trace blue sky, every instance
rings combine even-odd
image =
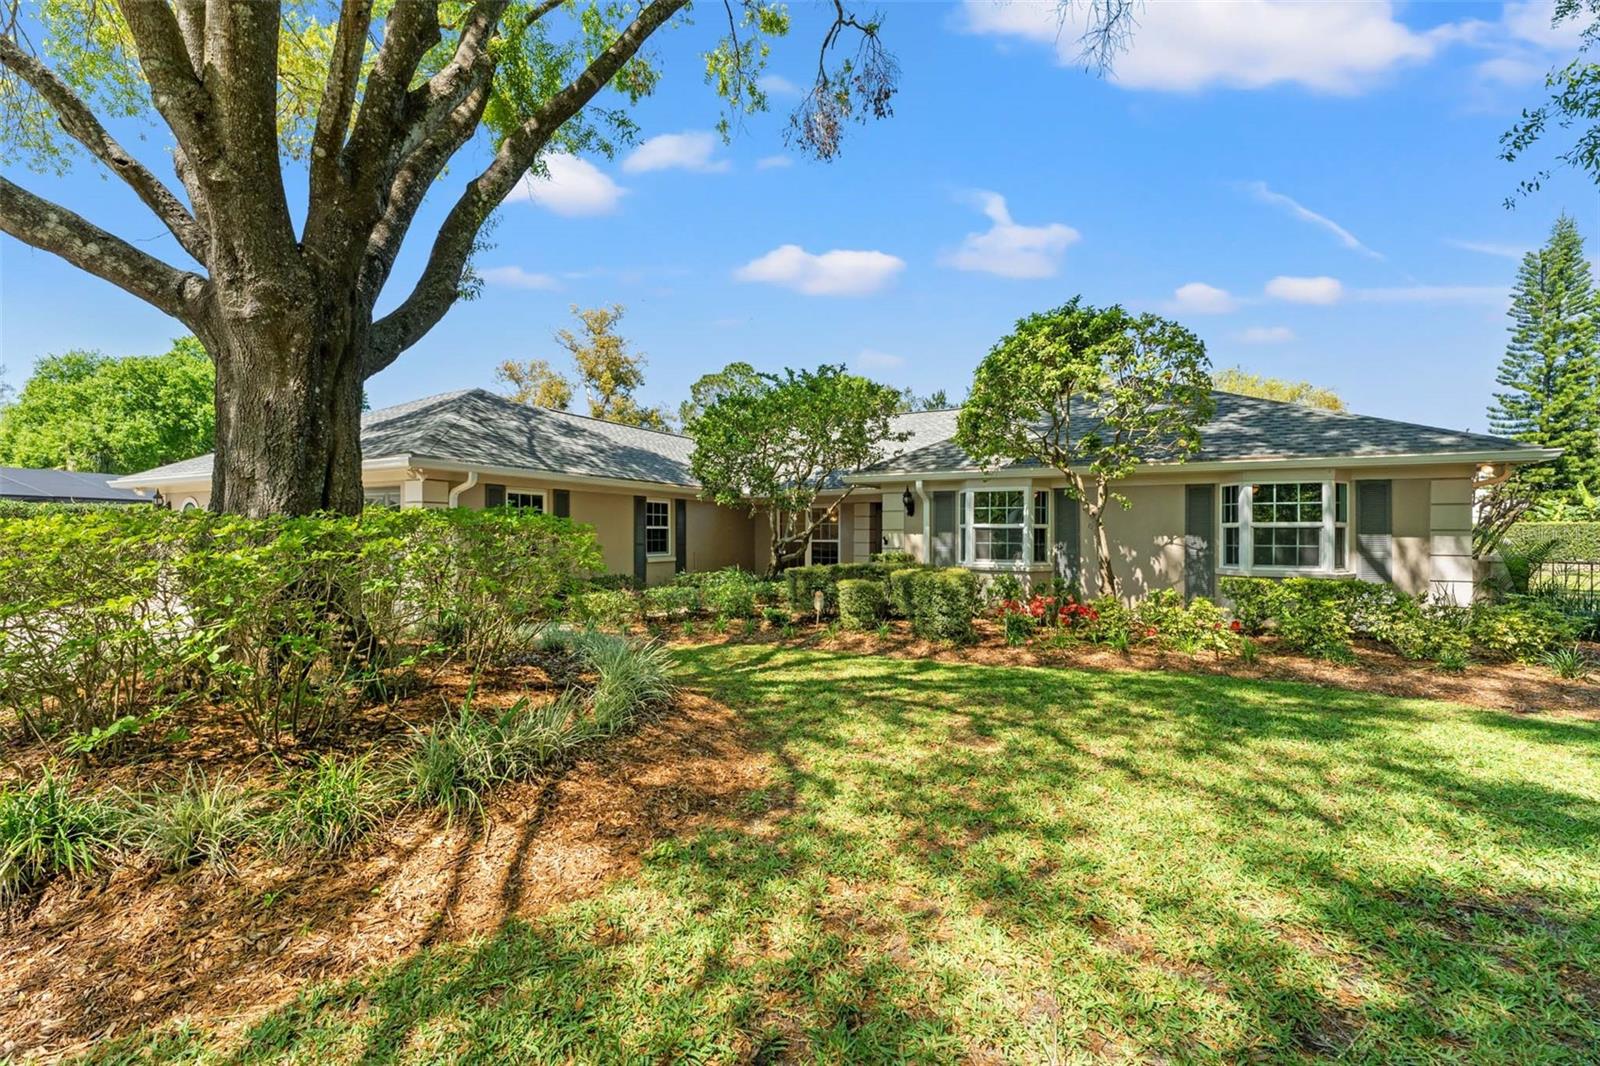
[[[505,206],[478,267],[487,279],[481,299],[458,305],[432,333],[368,386],[375,406],[492,380],[501,359],[558,358],[550,332],[569,323],[568,305],[625,304],[624,334],[649,357],[643,401],[675,405],[698,375],[740,358],[767,369],[842,361],[892,385],[961,393],[980,358],[1018,316],[1082,295],[1173,315],[1204,337],[1214,362],[1335,387],[1356,411],[1479,430],[1504,342],[1506,297],[1520,252],[1539,243],[1563,208],[1600,242],[1600,191],[1563,170],[1513,212],[1501,204],[1528,169],[1497,160],[1497,139],[1521,107],[1539,101],[1544,70],[1573,54],[1573,35],[1548,30],[1548,4],[1231,4],[1147,4],[1130,51],[1107,80],[1085,73],[1046,6],[885,4],[884,36],[904,70],[893,118],[851,130],[840,160],[814,164],[784,149],[781,130],[792,99],[775,80],[772,114],[750,118],[727,146],[710,136],[718,105],[698,74],[714,21],[675,30],[656,47],[667,69],[659,93],[638,108],[642,145],[613,159],[552,160],[552,177]],[[162,350],[181,327],[127,295],[7,238],[0,238],[0,357],[19,386],[36,356],[81,346],[126,355]],[[84,164],[65,177],[6,172],[145,247],[171,254],[170,242],[124,189]],[[826,20],[822,6],[796,4],[794,33],[775,47],[772,74],[802,83]],[[408,280],[427,252],[423,237],[488,148],[476,145],[440,184],[396,273]],[[119,130],[148,156],[160,154],[159,130]]]

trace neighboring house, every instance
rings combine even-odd
[[[149,498],[129,489],[111,486],[114,475],[94,473],[11,467],[0,467],[0,499],[40,503],[136,504],[153,502]]]
[[[1219,393],[1216,414],[1202,430],[1202,450],[1185,464],[1148,463],[1118,487],[1132,507],[1109,507],[1106,523],[1121,593],[1132,598],[1163,587],[1214,597],[1218,575],[1348,575],[1466,599],[1474,586],[1471,541],[1473,486],[1499,478],[1517,464],[1547,459],[1554,453],[1499,438]],[[769,563],[766,519],[700,500],[688,466],[694,444],[686,437],[521,405],[482,390],[465,390],[368,413],[362,420],[363,475],[370,503],[398,506],[516,506],[565,515],[594,526],[609,569],[659,584],[675,572],[738,565],[761,570]],[[957,411],[902,414],[894,428],[909,435],[889,461],[843,477],[854,489],[808,549],[811,563],[858,561],[882,550],[906,550],[919,560],[1039,579],[1058,572],[1094,595],[1097,583],[1093,529],[1077,504],[1067,499],[1059,472],[1029,464],[984,471],[953,443]],[[159,492],[175,506],[205,506],[210,488],[210,455],[115,480],[116,486]]]

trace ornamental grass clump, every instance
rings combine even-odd
[[[375,772],[370,754],[344,760],[322,753],[308,768],[293,772],[278,795],[276,805],[263,820],[264,833],[274,846],[284,852],[302,851],[333,855],[344,853],[381,822],[390,805],[380,774]]]
[[[211,778],[203,771],[190,768],[178,790],[128,797],[123,833],[129,846],[150,858],[164,870],[178,870],[199,865],[227,874],[235,869],[234,854],[255,836],[258,827],[253,813],[254,798],[237,779],[225,773]]]
[[[112,807],[99,800],[74,793],[74,779],[46,765],[39,780],[30,787],[9,787],[0,792],[0,907],[9,906],[56,875],[82,876],[93,872],[117,844],[117,817]]]

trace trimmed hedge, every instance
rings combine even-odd
[[[866,563],[846,563],[792,568],[784,572],[789,604],[797,611],[808,614],[814,611],[814,594],[820,590],[824,595],[823,614],[836,615],[839,609],[838,582],[845,580],[873,580],[886,588],[891,573],[903,565],[899,563],[870,562]]]
[[[878,581],[863,579],[843,579],[837,585],[841,621],[847,628],[862,630],[875,628],[884,613],[886,598],[882,585]]]
[[[890,573],[888,583],[888,605],[891,613],[900,618],[910,620],[914,613],[914,585],[917,575],[924,572],[924,568],[913,566],[894,570]]]
[[[976,573],[960,568],[918,570],[911,584],[912,611],[911,620],[915,632],[930,639],[963,642],[970,641],[974,634],[972,621],[981,607]]]
[[[1570,561],[1600,561],[1600,522],[1520,522],[1510,529],[1499,546],[1502,557],[1539,555],[1543,558]]]

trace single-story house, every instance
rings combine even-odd
[[[0,499],[39,503],[147,504],[152,501],[129,488],[114,487],[111,483],[115,475],[97,473],[13,467],[0,467]]]
[[[1507,439],[1217,392],[1215,414],[1201,432],[1202,449],[1185,463],[1146,462],[1118,488],[1132,506],[1107,510],[1106,526],[1120,591],[1131,598],[1165,587],[1191,595],[1216,595],[1219,574],[1351,576],[1466,600],[1475,586],[1471,542],[1474,490],[1555,453]],[[679,571],[769,565],[766,517],[700,500],[690,469],[690,438],[515,403],[480,388],[448,393],[368,413],[361,420],[364,480],[369,503],[402,507],[513,506],[559,514],[594,526],[608,569],[658,584]],[[1094,531],[1057,470],[1023,463],[985,471],[955,444],[955,409],[898,415],[892,457],[874,467],[843,473],[839,493],[850,487],[834,519],[821,526],[807,554],[810,563],[857,561],[883,550],[902,550],[923,561],[1037,580],[1059,572],[1093,595],[1098,584]],[[212,457],[204,456],[117,479],[115,485],[145,493],[159,492],[176,507],[206,506]]]

